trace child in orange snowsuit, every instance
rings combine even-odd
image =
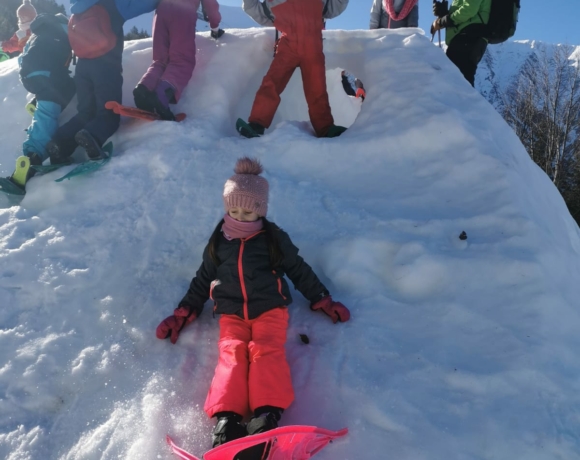
[[[250,434],[262,433],[276,427],[282,413],[294,399],[289,366],[285,354],[286,331],[289,317],[287,307],[293,301],[284,275],[288,276],[295,286],[311,303],[311,310],[321,310],[332,318],[333,322],[349,320],[351,314],[343,304],[334,301],[311,268],[298,254],[298,250],[284,231],[265,218],[268,205],[268,181],[259,175],[263,167],[255,160],[243,158],[237,162],[234,175],[225,184],[223,197],[226,213],[215,229],[203,254],[203,261],[191,283],[188,291],[172,315],[161,322],[156,331],[157,338],[170,338],[173,344],[177,341],[180,331],[199,316],[209,296],[214,302],[214,313],[220,315],[219,359],[204,408],[208,416],[218,418],[213,434],[213,447]],[[242,424],[242,420],[252,410],[253,416],[246,427]]]
[[[242,8],[257,22],[266,26],[273,26],[282,33],[278,41],[274,59],[256,95],[248,124],[238,125],[238,131],[246,137],[254,137],[264,134],[264,129],[270,126],[280,102],[280,95],[284,90],[296,68],[301,68],[304,92],[308,106],[310,119],[317,137],[336,137],[346,129],[335,125],[331,112],[326,86],[326,76],[322,34],[324,20],[336,17],[346,9],[349,0],[269,0],[262,2],[255,0],[243,0]]]

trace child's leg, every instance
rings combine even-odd
[[[322,137],[326,135],[328,130],[334,123],[329,103],[326,82],[325,59],[322,50],[314,55],[310,55],[302,61],[300,66],[302,75],[304,92],[308,106],[309,114],[310,119],[317,136]]]
[[[77,63],[74,79],[77,93],[77,114],[58,129],[53,138],[58,145],[59,149],[59,156],[62,158],[67,158],[73,153],[77,145],[74,139],[75,134],[87,124],[96,115],[96,107],[94,95],[94,89],[91,74],[91,66],[87,64],[89,60],[83,59],[79,59]]]
[[[252,321],[252,339],[249,345],[249,358],[250,362],[249,375],[249,397],[250,407],[253,412],[257,407],[272,406],[285,409],[292,403],[294,396],[289,366],[286,359],[285,349],[286,335],[288,324],[288,312],[286,308],[277,308],[260,315],[257,319]]]
[[[123,81],[121,59],[111,52],[99,58],[83,61],[89,61],[87,64],[92,81],[94,93],[93,95],[96,106],[96,110],[93,117],[84,127],[97,142],[101,147],[109,137],[115,133],[120,124],[120,116],[105,108],[105,103],[112,100],[122,104],[122,87]]]
[[[299,59],[294,53],[288,45],[286,40],[283,36],[279,41],[277,51],[268,71],[264,78],[255,98],[249,119],[249,123],[257,123],[266,128],[270,126],[280,102],[280,95],[284,90],[288,83],[294,71],[299,64]]]
[[[153,62],[139,82],[139,84],[143,84],[149,91],[154,91],[167,65],[169,58],[169,52],[170,40],[169,36],[170,32],[168,27],[169,13],[171,9],[167,7],[172,3],[167,1],[162,1],[159,5],[154,16],[153,27]]]
[[[197,12],[193,6],[195,2],[188,0],[182,0],[180,1],[168,2],[167,7],[171,9],[169,17],[169,56],[167,65],[160,79],[166,81],[175,88],[175,103],[179,100],[182,92],[191,78],[196,62],[196,56],[195,33],[197,18]]]
[[[219,321],[220,325],[220,336],[218,344],[219,352],[218,362],[210,388],[205,402],[204,409],[208,416],[212,417],[218,412],[234,412],[243,416],[247,413],[249,408],[248,397],[248,344],[251,339],[251,328],[250,323],[234,315],[222,315]]]
[[[70,81],[69,86],[73,90],[64,90],[67,94],[63,95],[59,85],[59,80],[53,74],[47,73],[46,75],[42,74],[21,79],[25,89],[34,94],[37,100],[36,109],[31,124],[27,130],[27,138],[23,145],[23,154],[29,156],[36,154],[42,162],[48,157],[45,147],[52,138],[58,127],[58,120],[64,103],[65,107],[73,96],[67,97],[70,93],[74,94],[74,85],[67,73],[67,77]]]
[[[447,56],[458,68],[469,83],[474,86],[476,70],[478,65],[484,54],[487,47],[487,41],[481,37],[473,37],[463,33],[460,33],[453,38],[446,51]]]
[[[45,148],[47,144],[52,138],[58,127],[58,119],[61,112],[61,106],[53,102],[42,100],[38,100],[31,124],[27,130],[27,138],[23,145],[23,154],[29,156],[34,153],[38,155],[42,161],[46,160],[48,156]]]
[[[73,79],[68,73],[61,75],[52,75],[51,78],[53,97],[49,99],[61,105],[62,111],[66,108],[76,94],[76,85]]]

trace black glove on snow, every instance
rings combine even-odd
[[[448,2],[449,1],[445,0],[441,2],[439,1],[434,1],[433,4],[433,13],[436,17],[440,18],[448,14],[449,12],[448,6]]]
[[[212,30],[211,33],[211,37],[216,40],[222,36],[225,32],[223,29],[220,28],[216,31]]]

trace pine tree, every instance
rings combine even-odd
[[[126,41],[131,40],[136,40],[150,37],[149,33],[145,30],[143,28],[140,32],[135,25],[133,26],[131,30],[124,36],[124,40]]]

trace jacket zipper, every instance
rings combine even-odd
[[[246,240],[241,238],[241,242],[238,259],[238,274],[240,279],[240,283],[243,299],[243,311],[245,320],[249,320],[248,311],[248,301],[246,288],[244,278],[243,267],[242,262],[242,258]]]
[[[283,294],[282,289],[282,285],[281,278],[277,275],[275,270],[272,270],[272,273],[275,275],[277,282],[278,291],[281,297],[285,300],[286,300],[286,298]]]
[[[245,320],[249,320],[248,307],[248,300],[244,277],[242,258],[245,245],[246,241],[250,239],[263,232],[263,230],[261,230],[246,238],[240,239],[241,242],[238,259],[238,275],[240,279],[240,285],[242,293],[243,299],[243,312]]]

